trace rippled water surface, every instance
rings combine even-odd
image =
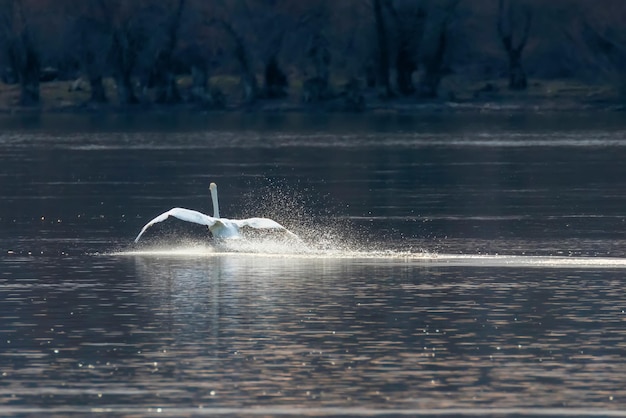
[[[105,416],[300,415],[587,416],[626,416],[626,297],[624,291],[626,264],[626,130],[618,116],[435,116],[419,118],[380,116],[307,117],[295,115],[196,117],[170,116],[154,119],[108,117],[102,120],[71,116],[3,120],[0,147],[0,416]],[[146,221],[175,205],[211,213],[208,183],[218,182],[223,217],[268,216],[300,234],[301,244],[266,235],[226,244],[214,243],[205,231],[175,221],[154,227],[140,246],[132,241]]]

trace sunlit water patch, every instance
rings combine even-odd
[[[260,241],[236,240],[225,244],[211,245],[200,244],[176,246],[165,246],[134,248],[107,253],[114,256],[177,257],[199,258],[206,257],[239,257],[267,259],[290,259],[296,261],[300,259],[314,260],[321,259],[369,260],[375,262],[393,262],[416,263],[427,265],[481,267],[542,268],[582,268],[621,269],[626,268],[626,258],[614,257],[578,257],[489,254],[450,254],[425,251],[403,250],[332,248],[315,247],[303,243],[298,245],[281,241],[264,240]]]

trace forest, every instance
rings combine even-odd
[[[522,100],[530,98],[545,100],[562,99],[576,103],[611,103],[622,105],[626,99],[626,2],[619,0],[407,0],[0,0],[0,95],[3,107],[39,108],[43,106],[91,106],[187,105],[205,109],[254,107],[262,103],[280,103],[360,112],[372,103],[384,106],[400,103],[459,102]]]

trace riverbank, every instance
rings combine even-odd
[[[225,106],[217,108],[193,103],[184,103],[173,105],[158,105],[146,100],[140,104],[121,106],[115,103],[115,94],[109,94],[109,103],[90,103],[88,89],[72,89],[73,81],[56,81],[41,84],[41,102],[39,106],[25,107],[18,105],[19,89],[17,85],[0,84],[0,114],[45,113],[116,113],[207,112],[314,113],[353,113],[358,112],[411,114],[416,113],[455,113],[459,112],[484,113],[520,113],[603,111],[626,111],[626,101],[613,86],[606,84],[591,85],[573,81],[554,80],[533,82],[526,91],[516,92],[507,90],[505,80],[491,80],[469,85],[450,82],[443,88],[439,98],[429,100],[412,97],[379,98],[373,89],[363,91],[364,106],[355,110],[340,93],[333,99],[312,103],[304,103],[296,92],[283,99],[260,99],[249,105],[238,100],[238,87],[232,82],[225,86],[227,100]]]

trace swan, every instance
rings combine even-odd
[[[257,229],[276,230],[282,231],[291,237],[299,240],[299,237],[275,221],[267,218],[229,219],[220,217],[217,189],[216,183],[210,183],[209,189],[210,189],[214,213],[213,217],[209,216],[197,211],[178,207],[173,208],[159,215],[147,223],[141,230],[135,239],[136,244],[149,227],[157,223],[164,221],[171,216],[184,221],[208,226],[208,227],[214,238],[219,239],[226,239],[241,238],[240,229],[246,227]]]

